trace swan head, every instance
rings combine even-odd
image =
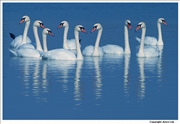
[[[37,27],[45,28],[43,23],[41,22],[43,21],[38,20],[34,21],[34,24],[33,25]]]
[[[59,28],[65,27],[69,27],[69,25],[67,21],[62,21],[58,27]]]
[[[86,32],[85,28],[81,25],[77,25],[75,28],[75,31],[86,33]]]
[[[141,28],[146,28],[146,26],[144,22],[139,22],[135,30],[136,31],[137,31]]]
[[[125,23],[125,24],[128,28],[129,29],[131,30],[132,29],[131,25],[131,21],[130,20],[126,20]]]
[[[94,23],[93,29],[90,31],[93,32],[97,30],[101,30],[102,29],[102,25],[100,23],[96,23],[95,25]]]
[[[29,22],[30,20],[29,16],[26,15],[22,17],[20,22],[18,23],[21,24],[25,22]]]
[[[167,24],[164,18],[159,18],[158,20],[158,24],[159,23],[166,25],[167,25]]]
[[[42,32],[43,35],[47,35],[54,36],[52,33],[52,31],[48,28],[44,28]]]

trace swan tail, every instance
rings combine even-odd
[[[140,44],[141,39],[137,37],[135,38]]]
[[[11,38],[14,39],[17,37],[12,33],[9,33]]]
[[[17,56],[17,53],[13,50],[9,49],[10,52],[15,56]]]

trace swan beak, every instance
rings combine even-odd
[[[25,22],[25,20],[24,19],[20,19],[22,20],[18,23],[21,24]]]
[[[132,28],[130,24],[128,24],[128,29],[132,30]]]
[[[46,27],[43,25],[39,26],[44,29]]]
[[[165,25],[167,25],[167,23],[165,21],[161,22]]]
[[[63,27],[64,26],[60,24],[57,28],[58,29]]]
[[[87,34],[86,30],[84,29],[83,29],[80,31]]]
[[[50,32],[48,32],[49,35],[55,37],[53,36],[55,35]]]
[[[138,27],[134,30],[137,31],[142,27],[140,26],[136,26]]]
[[[96,29],[97,28],[93,28],[91,31],[92,34]]]

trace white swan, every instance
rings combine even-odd
[[[159,52],[158,48],[150,46],[144,46],[144,42],[146,30],[146,26],[144,22],[139,22],[141,23],[138,23],[136,30],[136,31],[140,29],[141,28],[142,28],[142,32],[141,37],[140,46],[139,50],[137,54],[137,57],[155,57],[159,56]]]
[[[26,22],[24,30],[23,35],[20,35],[16,37],[15,38],[10,44],[10,49],[12,50],[17,49],[20,45],[28,43],[31,43],[31,41],[27,35],[30,23],[30,19],[29,16],[23,16],[19,24],[23,24],[21,23]]]
[[[90,45],[90,46],[85,47],[85,48],[82,53],[84,54],[82,55],[89,56],[103,56],[104,52],[103,54],[103,50],[99,47],[99,44],[102,33],[103,28],[101,24],[100,23],[96,23],[96,25],[95,23],[91,32],[95,32],[93,31],[98,30],[98,34],[96,39],[95,46]]]
[[[75,39],[67,39],[68,32],[69,28],[69,23],[66,21],[62,21],[58,27],[59,28],[65,27],[64,28],[63,42],[63,48],[66,49],[75,50],[76,48],[76,43]]]
[[[131,52],[129,44],[129,42],[128,29],[132,30],[130,29],[132,29],[131,26],[131,21],[130,20],[126,20],[124,26],[124,33],[125,47],[123,51],[123,48],[121,46],[108,44],[104,46],[100,47],[102,48],[104,53],[107,54],[119,54],[117,55],[126,54],[130,54]]]
[[[20,48],[19,48],[13,52],[11,52],[15,55],[14,56],[26,58],[26,57],[31,58],[41,58],[42,54],[42,51],[36,50],[38,49],[30,48],[22,47]],[[43,42],[46,42],[46,35],[48,34],[52,36],[53,36],[53,35],[49,28],[45,28],[42,32],[43,40]],[[46,50],[45,48],[44,52]]]
[[[34,35],[36,43],[36,49],[41,52],[43,52],[39,38],[37,29],[38,27],[45,28],[42,22],[43,21],[37,20],[35,22],[34,20],[33,29]],[[33,45],[29,43],[25,43],[27,44],[20,45],[18,48],[14,49],[9,49],[11,53],[15,56],[18,56],[16,53],[17,50],[20,49],[35,49]]]
[[[75,40],[76,40],[76,44],[77,58],[76,55],[74,53],[68,50],[64,49],[56,49],[45,52],[42,57],[43,59],[52,60],[50,59],[57,60],[83,60],[83,57],[80,49],[79,42],[79,32],[83,32],[86,33],[86,32],[83,26],[81,25],[77,25],[74,30]],[[46,43],[44,44],[45,46],[46,48]]]
[[[162,36],[161,24],[167,25],[167,24],[164,18],[159,18],[157,21],[158,35],[158,41],[157,38],[148,36],[146,36],[144,40],[144,44],[149,45],[164,45],[164,44]],[[136,37],[136,40],[140,42],[142,40],[140,38]]]

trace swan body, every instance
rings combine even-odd
[[[13,40],[10,44],[10,49],[12,50],[17,49],[20,45],[28,43],[29,45],[31,43],[31,39],[30,41],[29,37],[27,37],[27,35],[30,23],[30,19],[29,16],[23,16],[19,24],[21,24],[25,22],[26,23],[25,26],[24,30],[23,35],[20,35],[18,36],[14,39]]]
[[[159,18],[157,21],[158,36],[158,39],[154,37],[148,36],[146,36],[144,40],[144,44],[149,45],[164,45],[163,39],[162,36],[161,24],[167,25],[167,24],[164,18]],[[136,40],[140,43],[141,39],[137,37],[136,36]]]
[[[158,51],[157,47],[145,46],[144,47],[144,42],[146,30],[146,26],[144,22],[140,22],[137,27],[136,30],[136,31],[140,29],[141,28],[142,29],[141,40],[139,50],[137,54],[137,57],[158,57],[159,55],[159,49]]]
[[[92,56],[92,54],[94,50],[94,46],[92,45],[88,45],[90,46],[85,47],[82,53],[84,54],[82,55],[88,56]],[[103,51],[101,47],[98,47],[98,52],[99,56],[103,56],[104,52],[103,54]]]
[[[76,49],[76,43],[75,39],[67,39],[68,32],[69,28],[69,23],[66,21],[62,21],[58,27],[59,28],[65,27],[64,28],[63,42],[63,49],[67,49],[74,50]],[[81,46],[80,43],[79,45]]]
[[[84,33],[86,32],[83,26],[81,25],[77,25],[74,30],[74,32],[76,43],[76,55],[72,52],[68,50],[64,49],[56,49],[48,51],[45,51],[42,56],[43,59],[50,60],[83,60],[83,57],[80,49],[79,42],[79,32],[84,32]],[[43,45],[46,47],[46,41]]]
[[[91,32],[95,32],[93,31],[98,30],[98,34],[96,39],[95,46],[90,45],[90,46],[85,47],[85,49],[83,51],[83,55],[88,56],[103,56],[103,54],[104,54],[102,50],[99,46],[99,44],[102,33],[103,28],[101,24],[100,23],[96,23],[96,25],[95,23]]]
[[[43,53],[43,52],[33,48],[21,47],[21,46],[16,50],[14,51],[10,50],[10,51],[14,56],[19,57],[28,58],[26,57],[31,58],[41,58],[41,57]],[[50,30],[49,28],[45,28],[42,33],[43,37],[43,42],[45,42],[44,39],[45,36],[43,36],[48,34],[52,36],[53,36],[53,35]]]
[[[117,55],[124,54],[130,54],[131,52],[129,44],[129,42],[128,29],[132,30],[130,29],[132,29],[131,26],[131,21],[130,20],[126,20],[124,26],[124,33],[125,43],[125,47],[123,51],[123,48],[121,46],[109,44],[102,47],[104,53],[107,54],[119,54]]]

